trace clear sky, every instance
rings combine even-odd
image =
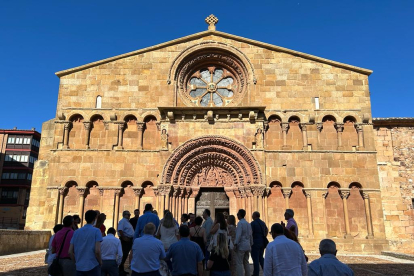
[[[117,1],[95,0],[70,0],[65,1],[47,0],[0,0],[0,128],[41,129],[41,123],[55,117],[59,83],[55,72],[139,49],[206,30],[205,18],[212,13],[219,18],[217,30],[295,50],[352,65],[373,70],[373,74],[369,76],[373,117],[414,117],[413,105],[414,101],[412,83],[414,76],[412,71],[414,43],[414,0],[346,0],[304,1],[300,0],[244,1],[159,1],[127,0]]]

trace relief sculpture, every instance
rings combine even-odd
[[[208,166],[204,167],[197,173],[195,175],[192,182],[192,186],[217,187],[231,186],[232,184],[232,178],[229,174],[228,172],[221,168],[213,166]]]

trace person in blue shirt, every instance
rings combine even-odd
[[[337,259],[336,256],[337,251],[335,242],[329,239],[325,239],[320,242],[319,249],[321,256],[322,257],[310,263],[308,267],[308,275],[311,276],[336,275],[337,276],[354,276],[354,272],[345,264],[344,264]]]
[[[168,250],[166,255],[166,259],[171,259],[173,268],[172,273],[173,276],[185,275],[192,276],[203,276],[203,266],[202,261],[204,257],[203,253],[200,247],[197,243],[193,242],[189,239],[190,230],[187,225],[182,225],[179,229],[180,239],[178,242],[171,244]]]
[[[153,208],[152,204],[149,204],[149,203],[145,205],[144,213],[143,215],[139,217],[135,231],[134,236],[134,240],[142,236],[145,225],[151,222],[152,223],[156,226],[157,230],[159,225],[159,220],[158,216],[152,213],[153,209]]]
[[[146,224],[144,228],[142,237],[135,239],[132,248],[132,260],[131,264],[132,276],[138,275],[141,276],[159,276],[160,260],[164,260],[166,256],[163,244],[162,242],[154,237],[154,235],[156,228],[154,224],[150,222],[151,223]]]
[[[93,227],[93,223],[96,217],[96,211],[90,210],[85,213],[85,220],[88,223],[81,228],[75,231],[72,238],[70,242],[69,253],[72,259],[76,261],[76,266],[77,276],[101,276],[101,267],[102,263],[101,256],[101,248],[102,236],[101,231],[97,228]]]

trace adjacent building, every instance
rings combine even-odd
[[[5,229],[23,229],[25,225],[26,213],[29,202],[31,186],[34,164],[38,158],[41,134],[34,130],[22,130],[14,129],[8,130],[4,129],[0,129],[0,220],[0,228]]]

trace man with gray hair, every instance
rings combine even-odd
[[[123,218],[119,221],[118,226],[118,235],[120,239],[122,247],[123,255],[121,263],[119,267],[119,273],[121,276],[127,274],[124,269],[124,265],[127,258],[131,249],[133,242],[134,230],[132,226],[129,221],[131,215],[129,211],[126,210],[122,212]]]
[[[138,275],[155,276],[159,276],[160,260],[165,259],[166,255],[163,244],[162,242],[154,237],[154,234],[156,230],[156,227],[154,223],[150,222],[145,225],[143,231],[143,235],[139,238],[135,239],[132,248],[132,262],[131,264],[132,276]]]
[[[292,232],[298,237],[298,227],[296,221],[293,219],[294,215],[294,211],[291,209],[286,209],[284,216],[286,221],[287,221],[286,228],[288,230]],[[282,221],[281,224],[283,226],[285,225]]]
[[[331,275],[346,276],[354,276],[354,272],[345,264],[344,264],[337,259],[336,256],[337,251],[335,242],[329,239],[325,239],[320,242],[319,249],[322,258],[315,260],[309,265],[308,270],[308,275],[313,276]]]

